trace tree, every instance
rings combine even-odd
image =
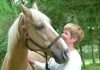
[[[34,1],[38,3],[37,4],[40,10],[49,17],[50,17],[52,25],[59,34],[61,34],[63,30],[63,26],[67,23],[70,22],[74,22],[78,24],[84,29],[85,33],[84,43],[83,41],[82,44],[83,42],[82,46],[85,45],[96,44],[100,42],[100,23],[99,25],[100,21],[100,0],[26,0],[27,2],[27,3],[23,1],[25,0],[20,0],[16,3],[15,4],[14,0],[0,0],[0,56],[1,56],[4,51],[4,53],[6,52],[7,40],[7,33],[9,28],[13,22],[16,17],[18,16],[21,11],[21,7],[20,4],[22,3],[26,5],[27,7],[31,7]],[[2,47],[6,47],[2,49],[2,53],[1,50]],[[0,57],[1,58],[2,58],[4,57]]]

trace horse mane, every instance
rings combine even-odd
[[[23,16],[23,14],[22,12],[19,16],[14,22],[10,28],[8,34],[8,47],[7,45],[8,49],[7,50],[9,54],[12,50],[13,48],[14,45],[15,47],[16,42],[17,42],[19,37],[18,24],[21,17],[22,14]]]

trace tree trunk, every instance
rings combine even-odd
[[[83,65],[84,70],[86,69],[86,67],[83,54],[82,47],[81,45],[80,48],[80,52]]]
[[[95,57],[93,45],[91,45],[92,51],[92,52],[93,64],[97,62],[95,62]]]
[[[98,47],[99,59],[99,64],[100,62],[100,43],[98,43]]]

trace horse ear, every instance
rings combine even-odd
[[[38,11],[38,8],[36,2],[34,2],[32,7],[33,9],[37,9]]]
[[[29,9],[22,4],[21,7],[22,5],[22,11],[25,16],[29,16],[31,12],[30,11]]]

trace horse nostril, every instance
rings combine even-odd
[[[68,54],[69,52],[69,50],[67,49],[63,51],[65,52],[63,53]]]
[[[66,61],[68,61],[69,57],[68,59],[68,52],[69,52],[67,48],[65,51],[64,49],[63,55],[63,59]]]

